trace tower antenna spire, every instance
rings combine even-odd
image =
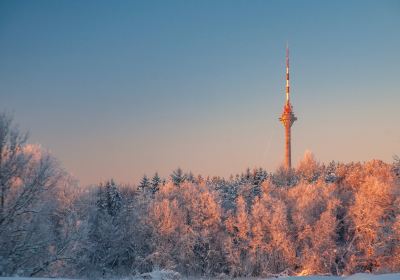
[[[289,73],[289,47],[287,42],[286,47],[286,103],[290,103],[290,90]]]

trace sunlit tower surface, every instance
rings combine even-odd
[[[279,119],[283,125],[285,129],[285,168],[290,170],[291,166],[291,127],[297,119],[293,112],[293,108],[290,102],[290,94],[289,71],[289,49],[287,46],[286,51],[286,99],[282,115]]]

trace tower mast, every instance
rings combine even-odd
[[[287,44],[286,51],[286,103],[290,103],[290,91],[289,74],[289,48]]]
[[[289,71],[289,49],[287,45],[286,50],[286,100],[283,112],[279,120],[280,120],[283,125],[285,129],[285,168],[290,170],[291,166],[291,127],[297,119],[294,114],[292,106],[290,102],[290,94]]]

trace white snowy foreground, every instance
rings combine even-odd
[[[295,276],[284,276],[276,278],[267,278],[269,279],[302,280],[400,280],[400,273],[388,274],[381,274],[377,275],[371,274],[359,273],[349,276]],[[163,280],[170,280],[173,278],[167,277],[161,273],[153,273],[146,274],[146,277],[139,277],[123,278],[119,280],[138,280],[142,279]],[[75,280],[77,279],[55,278],[37,278],[15,277],[0,277],[0,280]],[[242,280],[260,280],[264,278],[239,278]],[[199,279],[211,279],[209,278],[194,278],[196,277],[184,278],[181,279],[188,279],[192,280]],[[109,280],[117,280],[116,278]],[[228,277],[223,279],[229,279]],[[222,278],[214,278],[216,279],[220,279]]]

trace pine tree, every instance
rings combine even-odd
[[[107,201],[108,213],[112,216],[116,216],[119,212],[121,208],[122,204],[122,198],[120,193],[114,181],[111,179],[110,181],[106,183],[105,187],[107,195]]]
[[[260,186],[268,177],[268,173],[264,169],[260,168],[259,169],[255,171],[254,181],[255,185]]]
[[[152,186],[152,185],[146,174],[144,175],[143,176],[139,185],[138,188],[143,191],[149,190]]]
[[[111,179],[112,180],[106,182],[103,186],[101,183],[98,189],[98,199],[96,203],[97,207],[101,211],[107,212],[110,216],[116,216],[118,213],[121,207],[122,203],[122,199],[121,194],[120,194],[114,181]]]
[[[171,175],[172,182],[177,186],[178,186],[187,179],[185,174],[183,172],[181,168],[179,168],[174,171],[173,172]]]
[[[248,181],[252,178],[252,174],[251,173],[250,168],[247,168],[245,174],[243,176],[243,181]]]
[[[153,177],[151,181],[151,186],[152,192],[153,194],[157,192],[159,189],[159,187],[161,183],[161,179],[158,174],[157,172],[156,172]]]
[[[195,182],[195,178],[192,172],[190,171],[189,173],[185,175],[187,179],[187,181],[193,183]]]
[[[325,168],[324,172],[325,182],[328,183],[332,183],[336,181],[337,179],[336,172],[337,164],[333,161],[332,160],[326,168]]]
[[[122,209],[122,197],[114,181],[110,180],[98,187],[97,194],[96,208],[93,209],[89,216],[89,226],[88,230],[87,241],[81,249],[83,256],[78,256],[83,259],[78,261],[78,266],[82,266],[82,271],[89,274],[96,273],[100,273],[104,275],[113,271],[118,264],[117,260],[121,258],[122,254],[119,249],[121,243],[124,237],[125,232],[119,219],[125,216],[121,215]]]

